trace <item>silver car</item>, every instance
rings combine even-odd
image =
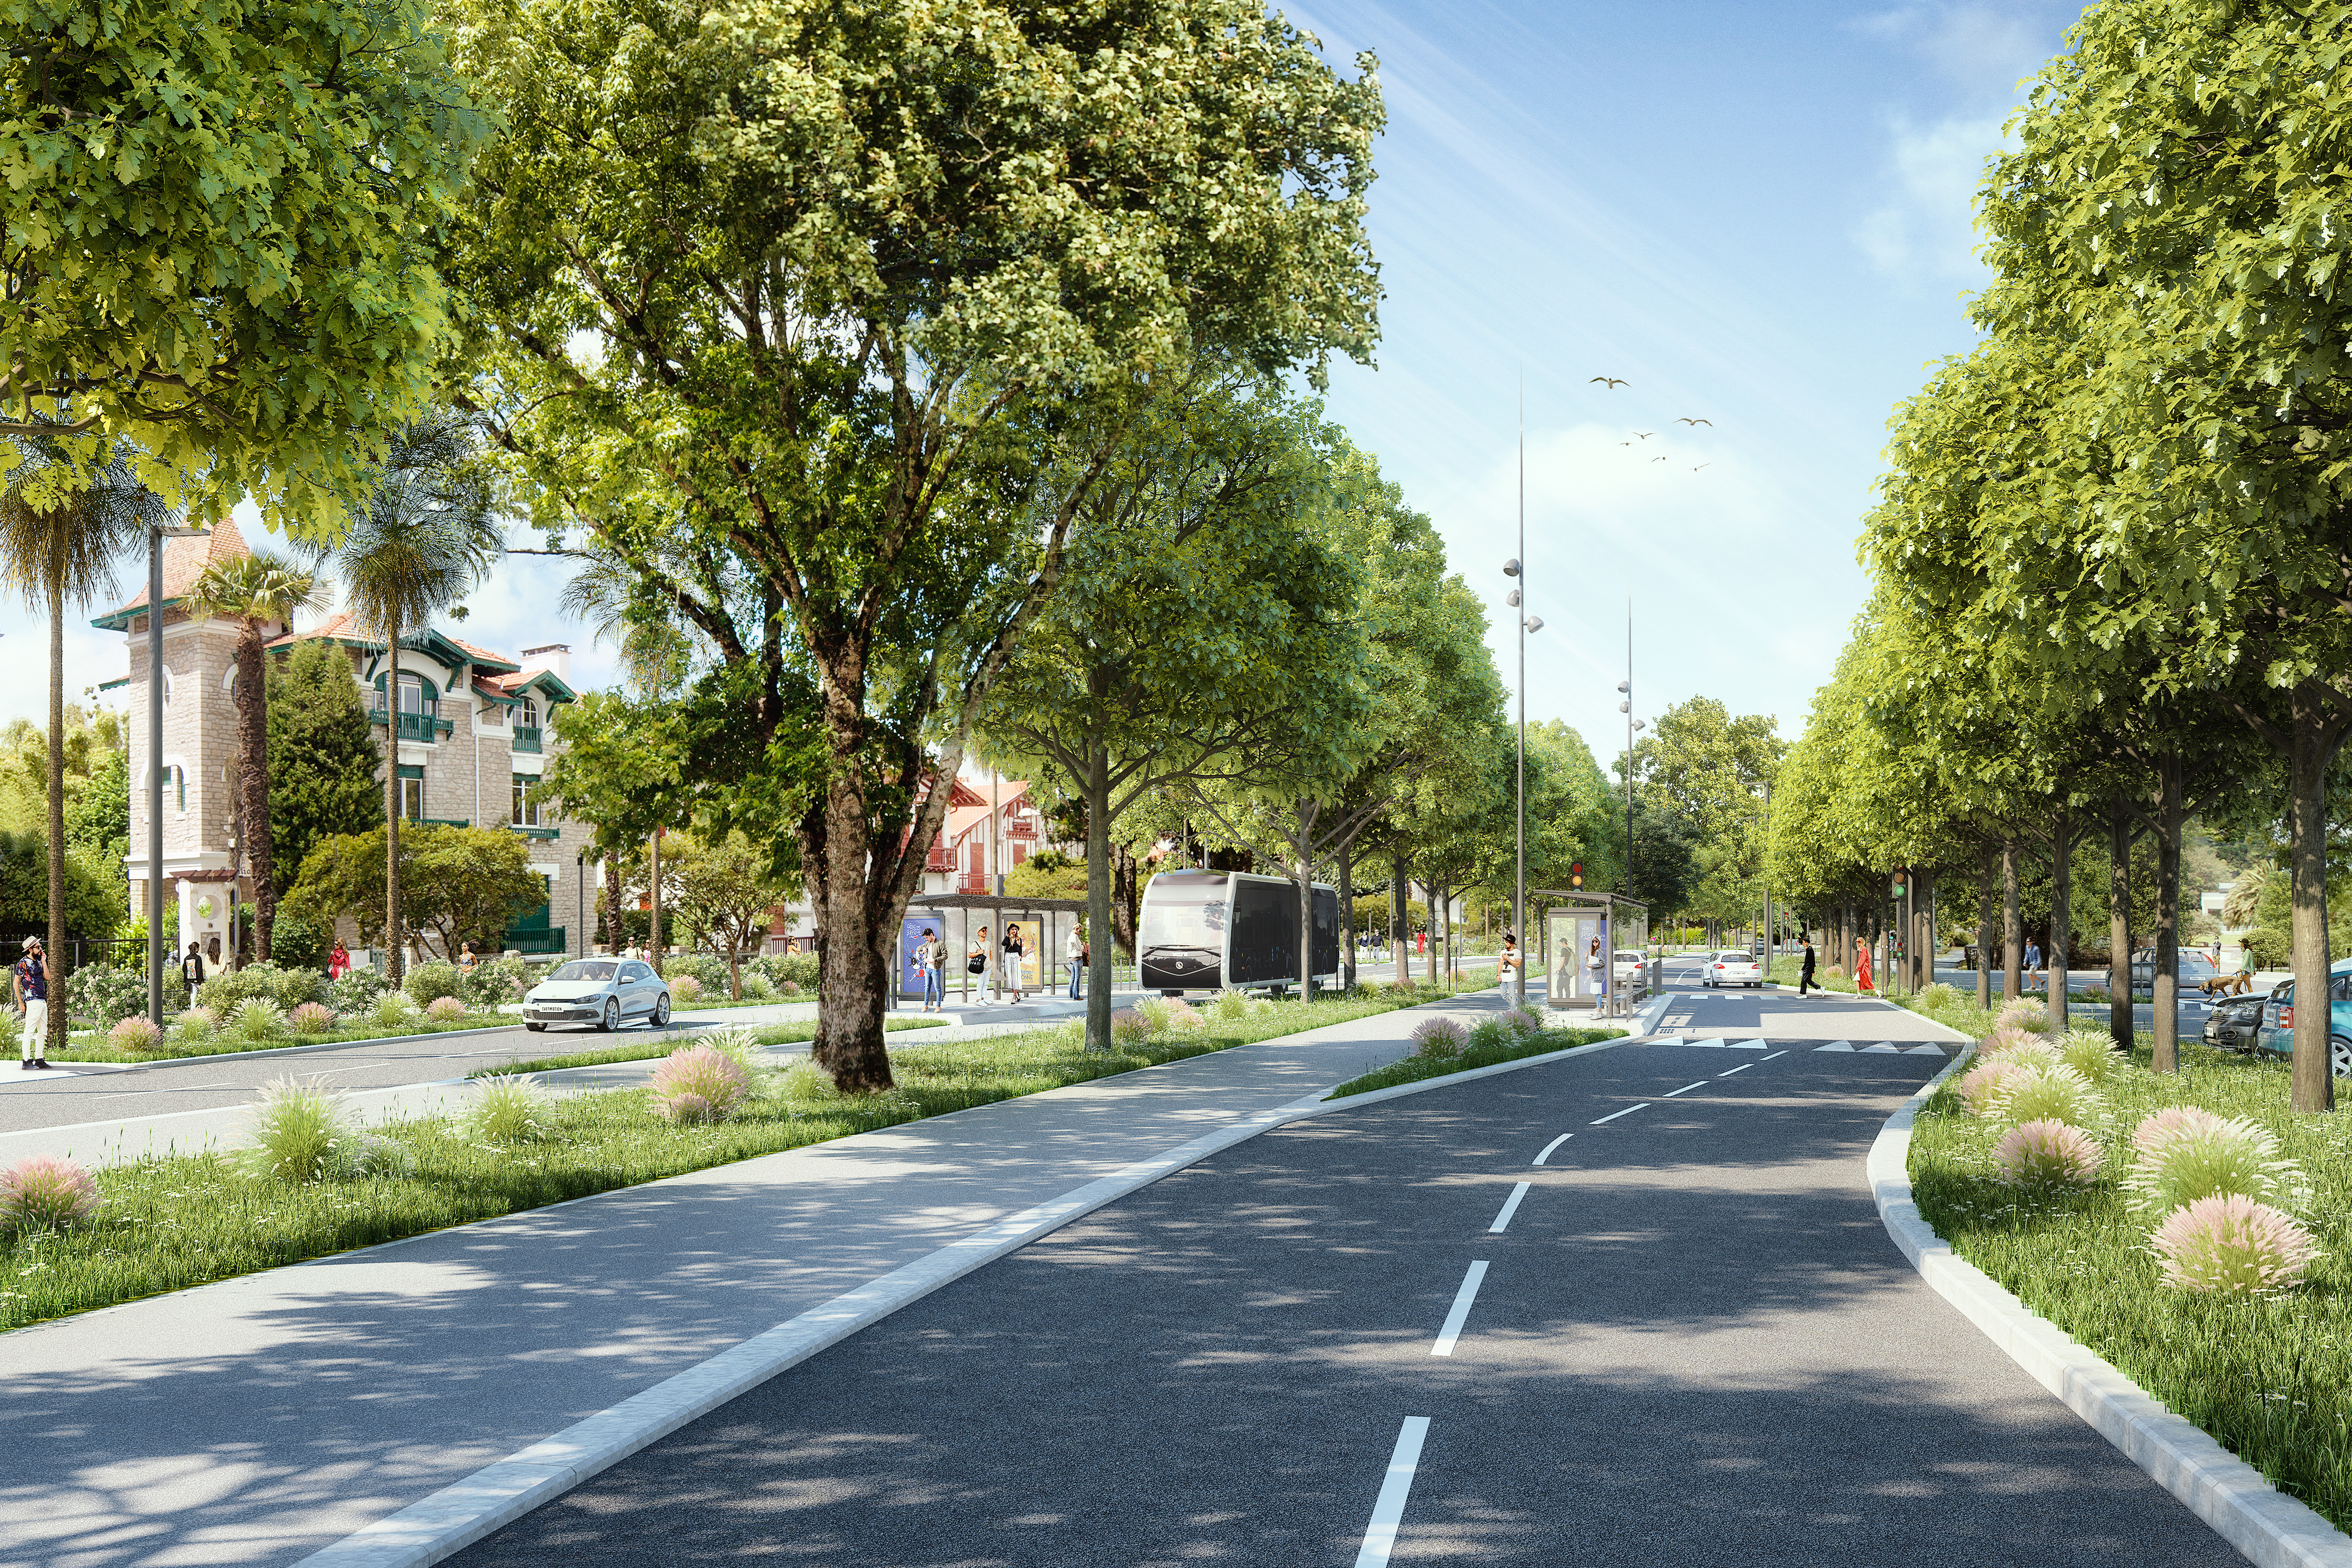
[[[523,1002],[524,1027],[532,1032],[542,1032],[550,1024],[581,1024],[612,1032],[626,1022],[643,1020],[658,1027],[667,1025],[673,1004],[667,984],[644,962],[632,959],[590,958],[566,962],[526,993]]]

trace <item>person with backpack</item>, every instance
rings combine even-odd
[[[924,928],[915,956],[921,981],[923,999],[920,1012],[937,1012],[943,1004],[943,967],[944,949],[930,928]]]

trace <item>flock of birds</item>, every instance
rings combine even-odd
[[[1594,383],[1603,384],[1606,390],[1612,390],[1631,384],[1623,379],[1597,374],[1590,380]],[[1694,427],[1704,425],[1712,427],[1712,421],[1703,418],[1682,417],[1675,421]],[[1633,436],[1644,441],[1655,433],[1634,431]],[[1694,467],[1691,471],[1696,472],[1712,464],[1703,463]],[[1666,457],[1661,456],[1651,459],[1655,462],[1665,462],[1669,460]],[[1631,448],[1633,443],[1629,440],[1619,444]]]

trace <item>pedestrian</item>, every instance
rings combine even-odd
[[[14,966],[12,976],[12,999],[23,1020],[20,1040],[21,1070],[49,1070],[45,1056],[47,1027],[47,1000],[48,974],[42,942],[37,937],[25,940],[23,958]]]
[[[1498,980],[1507,987],[1514,972],[1519,967],[1519,957],[1515,932],[1507,928],[1503,933],[1498,963]]]
[[[1808,931],[1803,936],[1800,993],[1801,998],[1807,994],[1810,989],[1823,989],[1816,981],[1817,954]]]
[[[992,998],[995,995],[996,990],[990,963],[990,928],[984,926],[980,927],[967,954],[966,969],[968,974],[983,976],[983,982]]]
[[[1874,994],[1872,973],[1871,948],[1865,943],[1857,947],[1854,968],[1854,976],[1858,994]]]
[[[2036,989],[2036,979],[2042,968],[2042,955],[2037,942],[2030,936],[2026,940],[2023,956],[2023,967],[2026,973],[2026,989]]]
[[[479,964],[480,959],[478,942],[470,939],[463,943],[459,959],[459,966],[462,971],[470,972]]]
[[[1427,933],[1425,929],[1414,932],[1416,956],[1425,956],[1427,949]]]
[[[1079,926],[1074,921],[1066,934],[1065,945],[1066,958],[1069,969],[1067,992],[1068,999],[1075,1001],[1082,1000],[1082,977],[1089,957],[1088,945]]]
[[[206,961],[204,951],[198,942],[191,941],[181,965],[184,989],[184,1006],[194,1005],[197,993],[206,977]]]
[[[944,949],[930,928],[925,928],[916,952],[916,958],[922,984],[922,1012],[939,1011],[943,1003],[943,969]]]
[[[1012,1001],[1017,1005],[1023,1000],[1023,986],[1024,978],[1025,945],[1021,929],[1017,922],[1009,922],[1005,931],[1003,945],[1006,979],[1012,992]]]
[[[344,944],[337,938],[331,952],[328,967],[328,975],[331,982],[339,980],[351,972],[352,960]]]

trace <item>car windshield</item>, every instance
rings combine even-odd
[[[547,980],[560,982],[609,982],[614,977],[616,966],[613,962],[574,961],[562,965],[547,976]]]

